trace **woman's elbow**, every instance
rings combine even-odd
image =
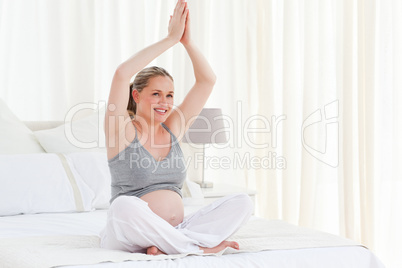
[[[213,87],[216,83],[217,77],[215,74],[210,75],[207,79],[205,79],[204,83],[209,85]]]
[[[124,65],[122,64],[120,64],[116,69],[114,75],[114,76],[119,77],[124,77],[128,76],[127,73],[128,73]]]
[[[217,78],[217,77],[214,72],[208,72],[210,73],[206,73],[202,76],[196,76],[196,82],[201,84],[211,86],[213,87],[215,85]]]
[[[215,85],[217,80],[217,77],[214,73],[211,78],[211,81],[212,85]]]

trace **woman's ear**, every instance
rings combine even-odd
[[[135,89],[133,89],[132,94],[132,96],[135,102],[138,103],[139,101],[139,92]]]

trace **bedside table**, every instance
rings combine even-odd
[[[204,195],[205,205],[209,204],[213,202],[218,199],[227,195],[238,193],[245,193],[249,195],[254,205],[255,205],[255,196],[257,192],[254,190],[252,190],[245,188],[237,186],[233,186],[229,184],[218,184],[218,183],[213,185],[213,188],[201,188],[203,195]],[[254,210],[253,213],[254,215]]]

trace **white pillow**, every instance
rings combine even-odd
[[[84,152],[106,152],[105,139],[104,130],[103,130],[105,110],[102,109],[89,116],[76,121],[68,122],[65,124],[55,128],[46,130],[35,131],[34,134],[44,149],[49,153],[61,153]]]
[[[34,153],[41,153],[45,152],[29,128],[14,115],[4,102],[0,98],[0,154],[11,154]]]
[[[10,215],[25,214],[48,212],[60,212],[89,211],[92,209],[91,204],[94,198],[94,193],[83,181],[79,174],[72,168],[64,168],[68,166],[67,161],[60,161],[64,157],[54,154],[40,153],[42,154],[35,154],[0,155],[0,216]]]
[[[91,189],[95,193],[95,197],[92,203],[92,207],[96,209],[103,209],[109,207],[109,202],[111,198],[111,176],[110,171],[108,166],[107,155],[106,153],[94,152],[80,152],[76,153],[64,154],[69,162],[71,167],[74,168],[84,181]]]
[[[204,197],[204,196],[200,187],[200,185],[186,178],[183,185],[182,189],[183,201],[184,206],[196,206],[203,205],[205,204]]]

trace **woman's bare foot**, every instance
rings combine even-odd
[[[147,248],[147,254],[150,255],[154,255],[167,254],[161,251],[155,246],[150,246],[152,247]]]
[[[223,241],[223,242],[218,245],[218,246],[211,248],[200,247],[200,249],[204,251],[204,253],[215,253],[219,252],[228,247],[230,247],[238,250],[239,248],[239,246],[237,242],[233,241]]]

